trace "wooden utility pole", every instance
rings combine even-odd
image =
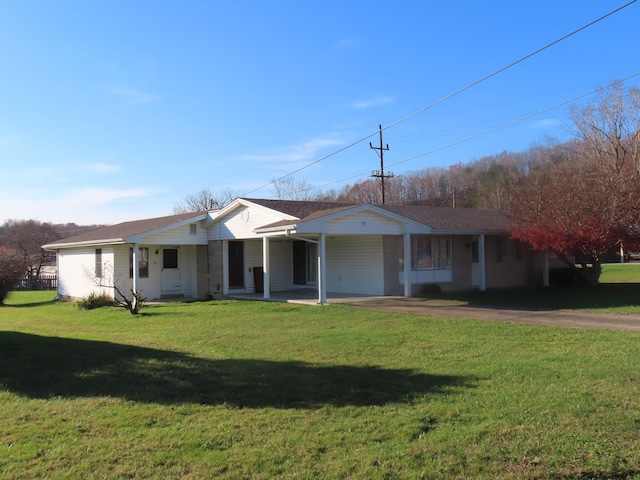
[[[376,150],[380,158],[380,170],[373,171],[371,176],[377,178],[381,184],[382,200],[382,204],[385,204],[385,178],[391,178],[395,175],[393,173],[389,173],[385,174],[384,169],[384,152],[389,150],[389,145],[383,146],[382,131],[381,125],[379,125],[379,147],[374,147],[370,141],[370,148]]]

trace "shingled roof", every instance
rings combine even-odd
[[[508,229],[510,221],[506,212],[498,210],[442,207],[412,206],[392,206],[382,205],[380,208],[432,227],[438,230],[466,230],[505,231]]]
[[[375,207],[441,231],[508,231],[509,219],[507,213],[499,210],[490,210],[443,207],[379,205]],[[54,249],[58,246],[78,244],[123,243],[129,238],[149,233],[180,222],[206,214],[208,212],[202,211],[127,222],[101,228],[53,242],[44,247]],[[244,200],[282,213],[295,219],[285,219],[263,226],[259,230],[264,229],[291,226],[366,205],[337,202],[278,200],[244,198]]]
[[[376,207],[439,230],[488,231],[506,231],[510,223],[506,212],[494,210],[442,207],[416,206],[400,206],[378,205]],[[249,201],[297,218],[295,219],[284,219],[259,228],[266,229],[291,226],[368,204],[355,204],[332,202],[298,201],[277,200],[245,199]]]
[[[181,221],[200,216],[207,212],[188,212],[190,213],[125,222],[101,228],[70,237],[55,241],[45,246],[47,248],[53,248],[57,245],[77,244],[99,243],[103,243],[107,242],[111,243],[124,242],[126,238],[132,237],[157,230],[171,225]]]

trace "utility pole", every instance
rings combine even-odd
[[[393,173],[389,173],[385,174],[384,169],[384,152],[389,150],[389,145],[383,146],[382,131],[381,125],[379,125],[379,147],[374,147],[370,141],[370,148],[376,150],[380,158],[380,170],[373,171],[371,177],[374,177],[378,179],[381,185],[382,199],[382,204],[385,204],[385,178],[391,178],[395,175]]]

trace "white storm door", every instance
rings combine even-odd
[[[173,294],[181,292],[181,274],[179,266],[179,249],[175,248],[163,248],[163,255],[162,278],[162,294]]]

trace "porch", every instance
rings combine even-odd
[[[263,293],[231,293],[221,296],[225,298],[244,300],[264,301],[268,301],[286,303],[295,303],[313,305],[320,304],[317,289],[294,289],[292,290],[271,292],[270,298],[265,299]],[[332,304],[349,303],[368,299],[391,298],[387,296],[377,296],[341,293],[339,292],[327,292],[327,304]]]

